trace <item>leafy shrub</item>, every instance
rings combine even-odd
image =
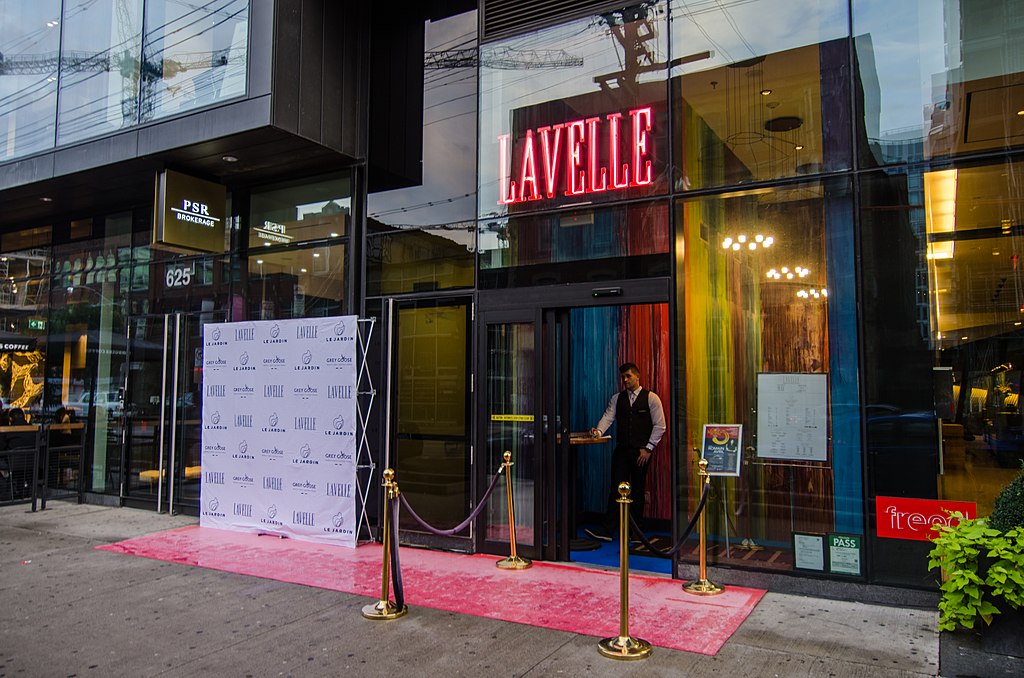
[[[1008,485],[1002,490],[995,501],[994,508],[989,521],[992,528],[1004,532],[1008,531],[1014,528],[1024,528],[1024,470]]]
[[[952,516],[960,521],[955,525],[939,527],[939,534],[933,541],[933,548],[929,555],[929,569],[941,568],[942,576],[939,629],[952,631],[959,626],[972,629],[979,618],[989,625],[994,615],[1001,613],[998,605],[1008,605],[1015,610],[1024,606],[1024,527],[1014,528],[1004,532],[990,527],[985,518],[968,519],[956,511]]]

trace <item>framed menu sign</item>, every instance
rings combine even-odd
[[[738,477],[740,474],[742,430],[742,425],[736,424],[704,424],[703,431],[702,458],[708,461],[707,473],[712,476],[729,476]]]

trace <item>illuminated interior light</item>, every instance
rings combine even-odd
[[[741,248],[740,243],[736,242],[731,245],[732,250],[737,251]]]
[[[748,248],[751,250],[756,250],[757,248],[757,243],[755,242],[752,242],[748,243]]]
[[[726,237],[722,244],[723,248],[727,249],[730,248],[733,243],[733,241],[731,237]]]
[[[821,291],[821,295],[825,297],[829,296],[828,295],[828,290],[823,288]]]
[[[770,236],[766,236],[764,240],[763,246],[766,247],[770,247],[774,242],[774,238]]]
[[[257,259],[256,262],[259,265],[261,265],[265,262],[261,259]]]
[[[764,237],[762,234],[758,234],[756,235],[755,236],[755,242],[760,243],[764,242]]]
[[[321,256],[320,253],[316,252],[314,252],[312,256],[315,258],[319,258]]]
[[[798,144],[794,146],[794,149],[798,151],[805,149],[804,148],[804,146],[800,144]]]
[[[744,235],[739,235],[736,240],[740,243],[744,243],[747,241],[747,237]]]
[[[781,270],[782,273],[789,273],[789,268],[787,267],[782,267]]]
[[[768,96],[772,94],[772,90],[767,88],[762,90],[761,89],[760,94],[763,96]]]
[[[794,274],[792,273],[788,273],[786,277],[788,278],[786,279],[792,279],[794,278]]]
[[[336,232],[331,232],[330,235],[330,237],[339,237],[339,234]]]
[[[961,340],[965,341],[968,340],[969,337],[967,336],[963,336],[962,335]]]

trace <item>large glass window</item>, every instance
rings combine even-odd
[[[367,294],[372,295],[472,287],[474,282],[476,170],[477,72],[472,57],[476,49],[477,13],[473,11],[424,23],[424,71],[422,125],[421,173],[418,179],[407,179],[412,186],[368,195]]]
[[[249,318],[261,320],[339,315],[345,312],[345,294],[346,250],[343,244],[252,253],[249,258],[248,281]]]
[[[142,0],[123,0],[115,1],[76,0],[65,3],[64,12],[58,126],[58,143],[66,143],[89,137],[108,134],[138,122],[138,104],[142,23]]]
[[[854,295],[852,203],[845,180],[688,200],[678,203],[677,220],[683,225],[676,251],[681,292],[676,350],[684,359],[685,404],[679,463],[691,484],[680,488],[680,497],[691,502],[681,507],[680,519],[691,514],[701,493],[687,450],[702,449],[704,424],[743,424],[740,477],[715,478],[717,500],[708,504],[710,559],[721,564],[787,570],[798,566],[793,549],[794,535],[836,533],[863,535],[857,344]]]
[[[1018,179],[1024,167],[1018,160],[896,172],[877,172],[864,178],[861,183],[864,297],[865,370],[869,496],[902,496],[976,502],[978,515],[990,515],[996,495],[1019,470],[1024,457],[1024,412],[1019,406],[1024,360],[1024,279],[1019,258],[1024,234],[1019,216],[1023,195]],[[927,543],[879,538],[876,548],[878,578],[892,583],[927,585],[934,578],[926,572]]]
[[[323,239],[335,239],[347,237],[351,212],[351,187],[348,173],[311,180],[299,180],[273,186],[254,192],[251,198],[250,230],[248,239],[250,250],[303,243]]]
[[[485,220],[530,211],[658,194],[667,190],[667,123],[666,94],[667,24],[664,4],[645,3],[572,22],[534,33],[480,47],[480,87],[479,216]]]
[[[243,95],[246,91],[248,31],[248,0],[212,0],[199,4],[182,0],[147,0],[145,10],[145,31],[142,70],[142,97],[141,120],[145,121],[171,115]]]
[[[495,219],[481,223],[479,237],[480,286],[531,285],[641,277],[664,276],[669,274],[668,203],[660,201],[562,211]]]
[[[61,2],[57,0],[42,0],[34,2],[8,0],[0,3],[0,51],[0,161],[50,148],[55,144],[56,101],[61,25]]]
[[[1024,51],[1020,48],[1024,21],[1024,4],[1014,0],[987,0],[983,2],[937,2],[930,0],[911,0],[895,3],[884,0],[853,0],[852,5],[853,32],[857,59],[858,133],[862,147],[866,146],[874,163],[889,164],[1024,145],[1024,81]]]
[[[672,2],[672,68],[674,105],[678,116],[676,189],[695,189],[768,180],[847,168],[850,164],[848,53],[848,16],[846,0],[804,0],[780,3],[772,0],[756,0],[742,3]]]

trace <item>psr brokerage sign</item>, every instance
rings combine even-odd
[[[224,186],[169,170],[157,174],[153,242],[180,248],[209,252],[223,252],[225,242],[226,190]]]

